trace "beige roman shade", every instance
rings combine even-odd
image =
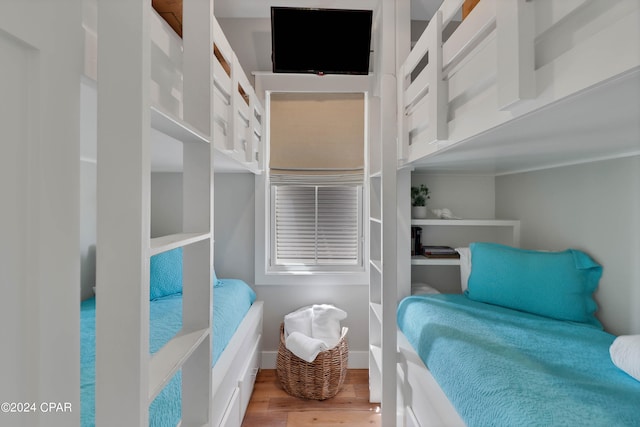
[[[362,175],[364,167],[364,93],[273,93],[270,102],[270,169],[272,174],[318,175],[355,174]]]

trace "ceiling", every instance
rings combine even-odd
[[[267,2],[263,0],[215,0],[214,8],[216,16],[222,18],[270,18],[270,6],[306,7],[313,8],[340,8],[363,9],[373,9],[379,0],[276,0],[272,2]],[[440,6],[443,0],[410,0],[411,4],[411,15],[413,20],[429,20]]]

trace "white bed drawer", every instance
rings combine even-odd
[[[240,391],[240,402],[241,414],[244,414],[250,400],[253,389],[260,364],[261,334],[256,341],[251,351],[247,364],[244,368],[238,382],[238,386]]]
[[[225,411],[221,421],[219,425],[221,427],[241,427],[239,389],[240,388],[236,387],[233,392],[230,400]]]

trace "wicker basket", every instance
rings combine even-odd
[[[335,347],[319,353],[315,360],[309,363],[296,356],[285,347],[284,324],[280,325],[280,341],[277,358],[277,375],[282,386],[286,392],[293,396],[307,399],[322,400],[334,397],[341,390],[347,372],[348,356],[348,347],[344,334]]]

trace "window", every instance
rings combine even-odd
[[[272,251],[271,266],[288,266],[290,270],[302,265],[307,269],[316,266],[332,266],[334,270],[346,266],[362,266],[362,185],[355,184],[331,185],[309,185],[271,184],[272,212]]]
[[[264,204],[259,196],[256,201],[265,207],[265,237],[264,252],[257,251],[257,262],[265,262],[256,268],[257,282],[266,284],[297,283],[361,284],[366,279],[365,256],[364,197],[365,93],[290,93],[271,93],[268,104],[269,124],[268,170],[264,178]]]

